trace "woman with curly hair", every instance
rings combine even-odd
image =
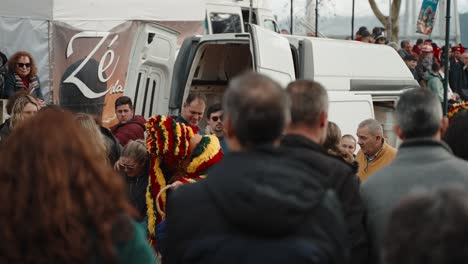
[[[136,213],[126,198],[124,182],[105,161],[105,157],[96,151],[85,134],[69,113],[57,110],[47,109],[37,114],[34,118],[22,123],[2,144],[4,151],[0,151],[1,164],[0,169],[0,223],[2,227],[0,233],[0,263],[154,263],[155,259],[154,253],[146,241],[144,233],[130,218]]]
[[[17,92],[21,90],[25,91],[29,94],[39,98],[42,104],[43,96],[39,79],[37,75],[37,67],[34,59],[31,54],[25,51],[18,51],[9,58],[8,63],[8,72],[5,81],[5,94],[7,98],[11,97],[13,95]]]

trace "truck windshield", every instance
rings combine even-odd
[[[236,14],[222,13],[210,13],[210,19],[212,27],[212,34],[227,33],[242,33],[242,26],[240,16]]]
[[[278,26],[277,26],[276,22],[270,19],[265,19],[264,22],[264,27],[274,32],[279,32]]]

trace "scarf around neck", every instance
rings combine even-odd
[[[28,94],[33,94],[34,91],[39,88],[39,84],[38,80],[36,76],[34,76],[31,78],[29,78],[29,87],[25,87],[25,86],[20,76],[16,73],[14,73],[15,75],[16,83],[16,87],[25,91],[27,91]]]

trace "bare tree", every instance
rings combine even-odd
[[[401,0],[393,0],[392,3],[391,7],[390,14],[389,16],[385,16],[381,11],[377,5],[375,0],[369,0],[370,7],[377,18],[391,35],[391,37],[390,41],[393,41],[398,43],[399,37],[399,17],[401,4]],[[412,1],[414,0],[409,0]]]

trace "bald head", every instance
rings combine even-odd
[[[236,138],[240,145],[244,147],[252,147],[252,146],[272,143],[280,137],[289,118],[288,110],[289,106],[288,99],[280,85],[266,76],[254,73],[247,73],[232,80],[224,96],[223,103],[223,107],[227,121],[228,135]]]

